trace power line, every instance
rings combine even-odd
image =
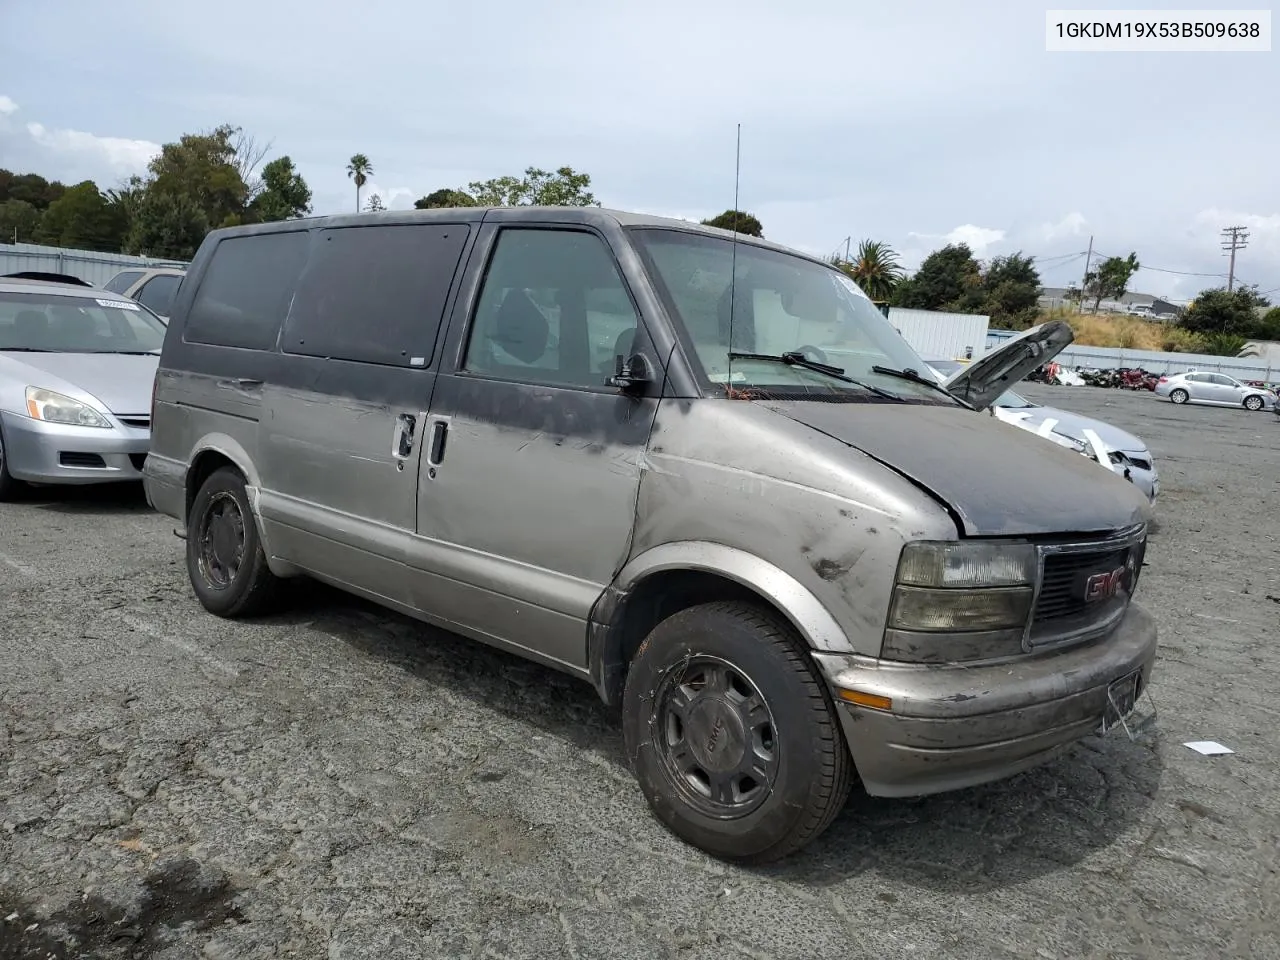
[[[1222,248],[1229,253],[1230,260],[1227,290],[1229,294],[1232,290],[1234,281],[1235,258],[1237,250],[1244,249],[1247,245],[1248,234],[1243,226],[1233,226],[1222,229],[1224,241]]]

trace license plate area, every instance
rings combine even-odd
[[[1142,672],[1140,668],[1108,684],[1106,695],[1107,699],[1101,729],[1101,733],[1106,733],[1116,727],[1124,726],[1127,719],[1135,712],[1139,698],[1142,692]]]

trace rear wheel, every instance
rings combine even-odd
[[[1170,394],[1170,401],[1176,404],[1183,404],[1187,402],[1189,398],[1189,393],[1185,390],[1180,388],[1173,390]]]
[[[645,639],[631,664],[624,695],[623,722],[627,753],[642,790],[656,816],[680,838],[714,855],[732,861],[761,863],[777,860],[805,846],[827,828],[848,798],[853,770],[828,692],[803,644],[790,627],[768,611],[743,603],[719,602],[686,609],[662,622]]]
[[[14,499],[26,485],[12,477],[8,470],[4,446],[3,434],[0,432],[0,502],[6,502]]]
[[[274,598],[279,582],[270,571],[250,507],[243,477],[235,469],[224,467],[215,471],[205,480],[194,500],[188,517],[186,558],[189,576],[198,599],[209,612],[228,618],[250,616],[264,611]]]
[[[1247,410],[1255,412],[1263,409],[1264,401],[1262,397],[1258,395],[1250,395],[1244,399],[1244,405]]]

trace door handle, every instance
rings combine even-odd
[[[410,414],[401,414],[397,417],[393,433],[392,456],[398,460],[406,460],[411,454],[413,449],[416,418]]]
[[[231,379],[222,379],[217,382],[218,387],[226,389],[255,389],[260,388],[264,385],[264,381],[260,379],[236,378]]]
[[[449,424],[448,418],[436,417],[431,420],[431,437],[427,457],[428,467],[432,468],[437,467],[441,464],[445,455]]]

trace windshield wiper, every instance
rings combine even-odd
[[[729,351],[728,355],[729,359],[741,359],[766,361],[782,363],[789,366],[797,366],[827,375],[842,382],[856,386],[883,398],[901,402],[905,402],[903,398],[893,393],[871,385],[845,375],[843,368],[811,360],[798,351],[791,351],[776,355]]]
[[[930,388],[945,395],[951,399],[963,402],[939,383],[923,376],[912,368],[898,369],[877,365],[873,365],[871,370],[875,373],[900,379]]]

